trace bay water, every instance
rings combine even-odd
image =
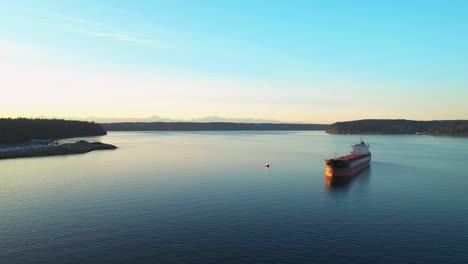
[[[4,160],[0,160],[0,263],[305,263],[468,263],[468,138],[413,135],[367,135],[362,139],[371,144],[372,166],[347,182],[339,184],[325,177],[324,159],[349,153],[351,146],[361,139],[355,135],[329,135],[322,131],[302,132],[110,132],[107,136],[83,139],[101,141],[119,146],[115,151],[97,151],[86,154]],[[264,163],[270,163],[270,169],[263,168]]]

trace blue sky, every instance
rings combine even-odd
[[[328,122],[365,118],[468,119],[468,15],[468,2],[464,1],[188,1],[0,1],[0,69],[6,75],[0,81],[0,87],[6,90],[11,99],[0,107],[0,115],[4,116],[121,117],[142,117],[154,115],[187,119],[205,116],[247,117],[299,122]]]

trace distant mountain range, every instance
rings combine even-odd
[[[418,121],[398,119],[392,120],[384,119],[386,120],[378,119],[368,119],[366,120],[361,120],[341,122],[334,123],[327,128],[326,132],[332,134],[419,134],[441,136],[461,136],[468,137],[468,120],[446,120],[424,121]]]
[[[150,117],[142,118],[110,118],[90,117],[84,118],[84,120],[91,121],[98,123],[112,123],[135,122],[143,123],[152,122],[191,122],[200,123],[221,122],[244,123],[282,123],[281,121],[270,119],[265,119],[243,118],[228,118],[213,116],[206,117],[187,120],[188,119],[178,119],[166,118],[155,115]]]

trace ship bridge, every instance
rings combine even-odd
[[[361,137],[361,139],[360,143],[352,145],[350,146],[354,149],[350,152],[353,154],[370,154],[370,150],[369,152],[370,145],[365,143]]]

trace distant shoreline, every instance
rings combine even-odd
[[[297,124],[275,123],[243,123],[221,122],[200,123],[196,122],[148,122],[150,123],[142,122],[123,122],[121,123],[102,123],[101,126],[108,131],[309,131],[326,130],[329,125],[323,124]]]
[[[347,134],[354,135],[358,134],[365,135],[420,135],[445,136],[468,137],[468,120],[447,120],[425,121],[404,120],[400,119],[399,120],[379,119],[368,119],[362,120],[341,122],[337,122],[331,125],[327,128],[326,133],[331,134]]]

